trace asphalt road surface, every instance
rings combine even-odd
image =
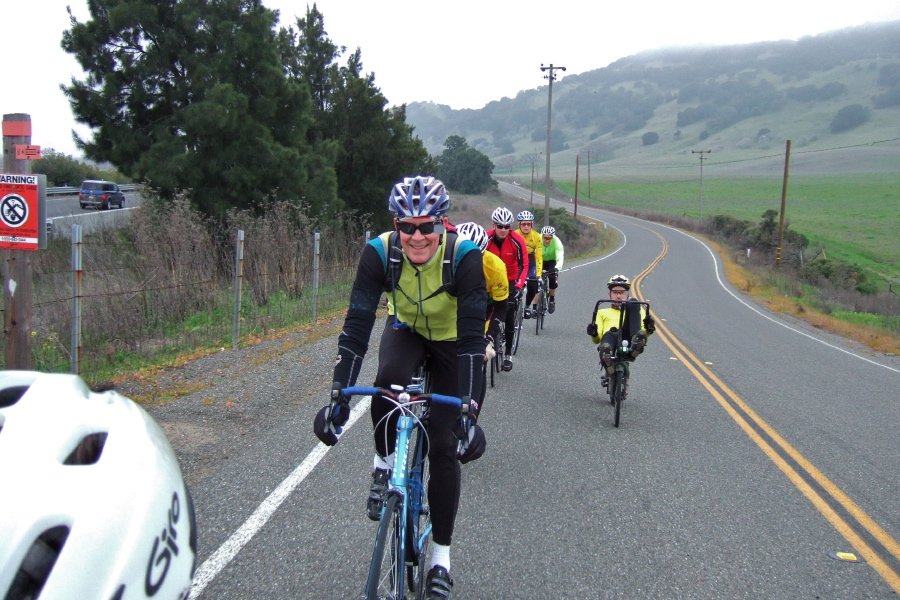
[[[567,263],[560,277],[556,314],[549,316],[539,337],[528,320],[512,372],[500,374],[497,388],[490,389],[480,421],[489,442],[485,456],[463,468],[463,492],[452,549],[453,599],[719,598],[895,598],[900,588],[900,448],[899,362],[763,309],[727,283],[716,255],[699,239],[665,226],[583,207],[579,211],[623,232],[623,245],[603,258]],[[246,449],[196,487],[202,546],[192,598],[360,598],[376,530],[364,513],[371,466],[371,425],[366,414],[346,430],[338,445],[328,451],[311,434],[312,417],[323,402],[317,395],[288,418],[272,418],[263,436],[246,440]],[[635,279],[634,295],[649,302],[659,328],[634,366],[620,427],[612,427],[612,410],[600,385],[596,350],[585,332],[595,301],[606,294],[605,281],[617,272]],[[369,386],[377,362],[373,345],[358,383]]]

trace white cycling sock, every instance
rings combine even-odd
[[[449,573],[450,569],[450,546],[446,546],[435,543],[433,545],[431,561],[429,568],[430,569],[438,565],[444,567]]]

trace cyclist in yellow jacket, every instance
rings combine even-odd
[[[614,301],[610,307],[598,310],[594,321],[587,326],[587,333],[595,344],[599,344],[600,361],[606,367],[607,373],[611,375],[611,365],[613,350],[620,321],[620,317],[623,303],[628,300],[631,283],[629,279],[623,275],[615,275],[606,283],[609,290],[609,298]],[[643,329],[632,336],[631,344],[633,357],[637,357],[645,348],[648,336],[655,332],[655,322],[642,305],[641,310]]]
[[[542,276],[543,252],[543,247],[541,235],[533,229],[534,215],[531,211],[525,210],[518,213],[519,228],[517,232],[525,241],[529,259],[529,270],[527,274],[527,286],[524,318],[529,319],[537,310],[536,301],[537,303],[538,280]]]

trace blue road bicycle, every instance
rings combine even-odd
[[[459,407],[461,417],[468,424],[469,406],[459,398],[426,392],[428,387],[427,377],[416,377],[407,387],[393,386],[389,389],[369,387],[349,387],[341,391],[349,397],[356,395],[381,395],[396,406],[384,419],[397,415],[395,459],[379,522],[364,596],[365,600],[402,600],[423,599],[425,594],[426,563],[431,544],[431,523],[426,488],[428,477],[428,437],[427,428],[430,405],[435,402]]]

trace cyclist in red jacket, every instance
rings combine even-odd
[[[522,295],[522,291],[525,285],[529,267],[528,249],[525,240],[518,234],[511,229],[513,218],[512,212],[504,207],[499,207],[492,214],[494,229],[487,232],[489,239],[487,250],[500,257],[506,265],[509,284],[509,303],[506,318],[506,351],[505,358],[501,367],[503,371],[512,371],[511,353],[513,336],[512,332],[515,325],[516,312]]]

